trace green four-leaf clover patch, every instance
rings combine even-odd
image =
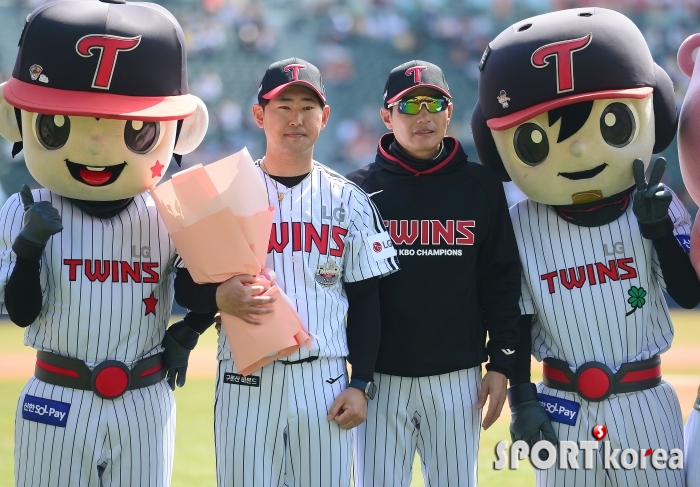
[[[645,304],[646,300],[644,299],[647,294],[646,290],[642,287],[631,286],[628,292],[630,298],[626,301],[632,306],[632,310],[626,313],[626,316],[628,316],[636,311],[636,309],[641,308]]]

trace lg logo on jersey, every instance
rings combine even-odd
[[[322,205],[321,210],[321,216],[322,220],[326,220],[330,221],[333,220],[340,223],[344,222],[346,214],[344,209],[341,207],[332,209],[332,213],[328,213],[327,207],[324,205]]]
[[[139,251],[136,245],[132,245],[132,257],[139,257],[150,258],[151,254],[151,250],[150,247],[146,246],[142,246]]]
[[[603,244],[604,255],[607,256],[613,256],[616,254],[620,254],[624,255],[625,251],[624,250],[624,246],[622,242],[616,242],[611,245],[613,246],[612,250],[609,250],[607,244]]]

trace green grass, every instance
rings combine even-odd
[[[213,435],[213,404],[214,382],[213,378],[190,377],[185,388],[176,391],[177,411],[177,433],[172,487],[215,487],[215,465]],[[505,469],[497,472],[493,468],[495,446],[500,440],[508,439],[508,415],[505,411],[503,417],[487,431],[482,431],[479,458],[479,484],[483,486],[534,487],[534,475],[529,462],[521,462],[521,468],[516,471]],[[13,469],[14,417],[17,398],[24,384],[24,380],[0,380],[0,487],[13,485]],[[676,329],[675,345],[697,346],[700,354],[700,312],[673,312],[673,318]],[[18,354],[34,354],[33,350],[22,345],[22,331],[14,326],[6,326],[0,323],[0,357]],[[424,487],[419,460],[417,456],[414,465],[412,487]],[[199,347],[215,352],[215,333],[208,333],[203,336]],[[692,374],[695,370],[687,369],[681,373]]]

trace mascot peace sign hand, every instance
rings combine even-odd
[[[637,192],[634,197],[633,208],[634,213],[637,218],[641,233],[644,238],[653,240],[663,237],[672,232],[674,227],[668,211],[672,198],[672,194],[660,181],[666,166],[666,160],[661,157],[656,159],[652,169],[648,184],[644,174],[644,165],[642,159],[634,159],[633,164],[633,171]]]

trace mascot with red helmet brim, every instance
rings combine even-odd
[[[30,14],[23,30],[12,78],[2,86],[0,101],[0,135],[14,144],[13,155],[23,149],[28,170],[43,188],[31,190],[27,187],[9,198],[0,212],[0,311],[7,312],[14,323],[26,328],[25,344],[37,350],[36,372],[23,389],[18,402],[15,425],[15,474],[17,486],[170,486],[174,445],[175,403],[163,373],[169,368],[163,345],[172,306],[175,248],[148,192],[164,175],[174,154],[188,154],[202,142],[209,121],[205,105],[188,92],[185,41],[177,20],[165,9],[153,3],[128,3],[123,0],[59,0],[45,2]]]
[[[685,250],[692,220],[674,193],[660,182],[666,162],[657,158],[647,181],[644,174],[653,154],[667,148],[674,136],[678,120],[671,78],[655,63],[640,31],[625,15],[597,7],[553,12],[517,22],[491,41],[480,63],[479,100],[472,114],[472,130],[481,162],[495,170],[504,181],[512,180],[528,198],[510,208],[523,268],[521,336],[509,397],[512,412],[511,433],[513,440],[523,440],[530,448],[538,486],[655,486],[684,485],[681,410],[673,387],[662,380],[660,355],[672,345],[673,328],[662,290],[666,290],[681,306],[692,308],[700,302],[700,284]],[[543,381],[536,385],[530,382],[530,353],[543,364]],[[599,450],[589,455],[582,446]],[[568,461],[575,457],[579,470]],[[572,443],[575,453],[565,453]]]

